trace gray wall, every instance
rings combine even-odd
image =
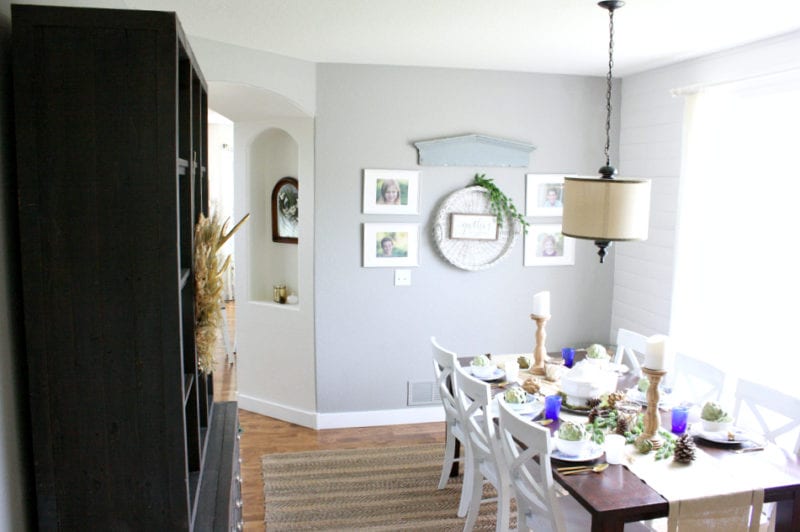
[[[533,348],[534,325],[529,316],[535,291],[551,290],[553,318],[548,325],[548,350],[557,350],[562,346],[608,340],[613,260],[599,265],[592,244],[578,240],[575,266],[523,267],[521,239],[504,262],[488,270],[473,273],[457,269],[438,257],[428,229],[439,202],[451,192],[469,184],[476,172],[486,173],[523,209],[525,173],[573,172],[594,176],[602,162],[605,80],[598,78],[426,68],[338,65],[319,65],[316,128],[315,261],[317,388],[318,412],[339,412],[401,408],[405,406],[407,381],[432,380],[429,337],[434,334],[442,344],[464,354],[528,352]],[[528,168],[418,167],[414,141],[469,133],[481,133],[535,144]],[[413,269],[411,287],[393,287],[393,268],[361,268],[361,223],[387,221],[420,223],[420,266]],[[421,169],[421,214],[417,216],[366,215],[361,213],[362,173],[364,168]]]
[[[23,409],[23,399],[25,388],[17,354],[21,348],[21,307],[20,303],[17,232],[16,184],[15,179],[11,68],[11,38],[10,4],[9,0],[0,0],[0,531],[27,530],[28,503],[32,500],[30,485],[25,479],[28,472],[27,438],[20,436],[27,433],[26,416]]]

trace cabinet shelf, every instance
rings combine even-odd
[[[218,505],[219,515],[198,515],[198,501],[207,484],[220,476],[208,467],[226,467],[235,457],[208,454],[239,451],[207,446],[211,434],[234,429],[215,425],[211,377],[197,373],[192,252],[195,224],[200,213],[208,214],[208,177],[207,86],[175,14],[168,12],[17,5],[11,6],[13,25],[13,64],[21,270],[28,375],[31,449],[37,514],[33,529],[70,531],[91,528],[101,530],[218,530],[236,511],[234,502]],[[56,240],[41,228],[43,221],[63,229]],[[48,165],[41,164],[41,153],[48,153]],[[108,308],[124,308],[125,312],[108,312]]]

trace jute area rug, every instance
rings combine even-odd
[[[462,477],[452,478],[445,489],[437,490],[444,449],[443,443],[411,446],[347,450],[270,454],[262,457],[262,471],[264,483],[266,530],[270,532],[288,530],[317,530],[336,531],[367,530],[461,531],[465,520],[456,516],[462,483]],[[483,503],[475,530],[495,530],[496,503]],[[494,496],[494,489],[487,483],[484,488],[484,497]],[[512,527],[517,526],[512,518]]]

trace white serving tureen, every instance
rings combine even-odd
[[[581,407],[585,406],[587,400],[597,398],[604,394],[615,391],[617,387],[617,373],[600,367],[598,365],[581,361],[561,376],[561,390],[567,397],[567,403],[572,406]]]

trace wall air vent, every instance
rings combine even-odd
[[[441,398],[438,387],[434,381],[422,381],[414,382],[408,381],[408,391],[407,406],[415,406],[436,404],[440,404]]]

